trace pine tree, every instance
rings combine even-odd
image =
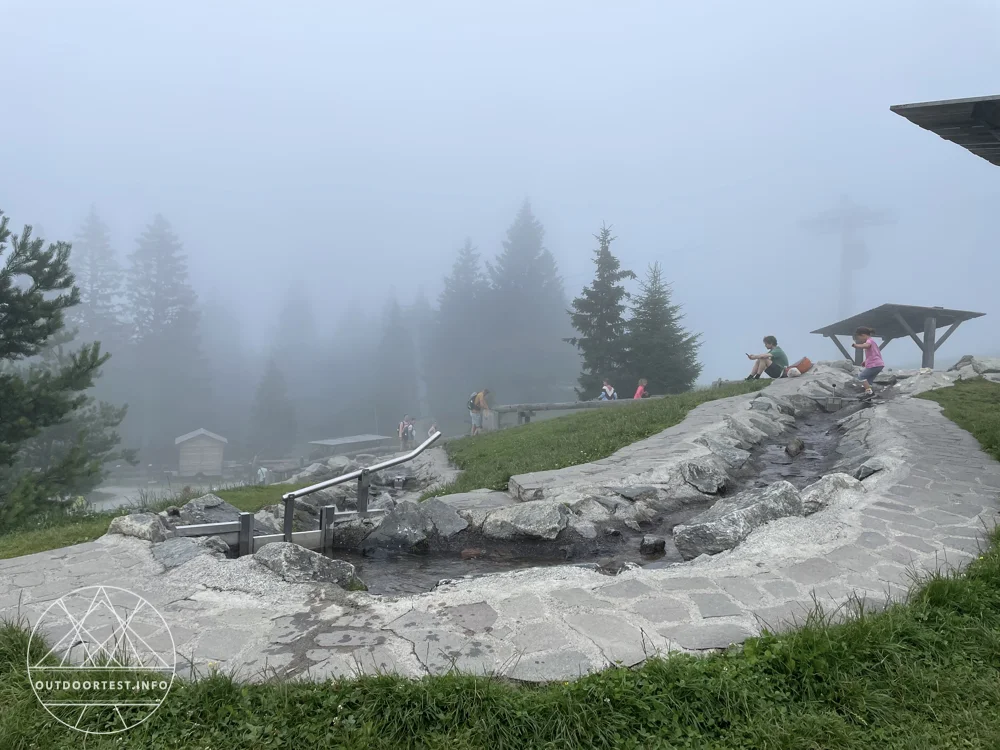
[[[158,214],[138,239],[136,249],[129,257],[127,300],[132,346],[130,351],[137,389],[131,402],[145,455],[163,461],[176,459],[173,440],[177,436],[201,427],[211,429],[208,416],[210,401],[207,367],[200,351],[197,297],[189,282],[186,260],[180,240],[163,217]]]
[[[466,418],[465,405],[469,392],[483,388],[486,366],[489,362],[488,332],[490,325],[487,307],[490,290],[483,272],[479,252],[468,237],[458,252],[449,275],[445,277],[443,289],[438,298],[438,306],[433,317],[426,367],[430,402],[439,425],[453,432],[463,432]]]
[[[17,471],[17,465],[23,448],[46,428],[59,424],[87,402],[86,392],[109,357],[101,353],[99,344],[86,345],[53,368],[25,361],[40,354],[63,328],[65,312],[79,303],[80,295],[69,266],[70,244],[59,242],[45,247],[42,239],[32,239],[30,226],[25,227],[19,237],[10,233],[7,217],[0,211],[0,258],[5,258],[0,273],[0,450],[0,528],[20,520],[61,492],[90,470],[91,460],[84,440],[77,440],[58,461],[39,471]]]
[[[701,334],[691,334],[682,328],[680,306],[672,304],[670,286],[663,281],[659,262],[649,266],[646,279],[640,282],[640,292],[633,307],[628,334],[629,349],[627,370],[630,374],[629,383],[637,382],[640,377],[648,379],[648,389],[651,394],[674,394],[691,390],[701,371],[702,367],[698,360]]]
[[[576,375],[579,356],[564,340],[573,333],[562,282],[553,255],[544,245],[544,229],[531,210],[530,203],[526,201],[509,229],[501,252],[493,263],[487,265],[491,288],[488,323],[484,329],[484,342],[489,349],[490,387],[498,399],[510,402],[552,400],[564,395]]]
[[[73,246],[73,270],[80,293],[80,304],[73,308],[68,320],[78,328],[81,338],[101,341],[105,348],[117,348],[123,334],[122,313],[123,271],[112,248],[109,229],[92,206]]]
[[[626,360],[627,340],[626,336],[625,301],[630,297],[620,282],[636,278],[633,272],[621,269],[619,260],[612,254],[610,247],[615,238],[611,235],[611,228],[605,225],[595,237],[599,242],[594,257],[596,272],[592,286],[584,288],[581,296],[573,300],[571,318],[574,327],[580,335],[566,340],[582,351],[583,371],[579,378],[580,388],[576,391],[581,399],[596,398],[605,377],[615,382]]]
[[[307,284],[300,281],[290,285],[278,316],[274,342],[271,350],[285,375],[289,396],[299,417],[299,428],[304,433],[313,434],[324,430],[325,416],[316,409],[316,404],[322,400],[330,377],[323,364],[315,311],[310,299]]]
[[[253,454],[269,458],[282,458],[287,456],[296,443],[298,432],[295,410],[288,393],[285,379],[274,358],[271,357],[257,390],[250,420],[250,433],[247,441]]]

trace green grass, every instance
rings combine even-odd
[[[451,461],[463,471],[458,480],[427,495],[436,496],[485,488],[504,490],[512,475],[561,468],[605,458],[631,443],[647,438],[681,422],[693,408],[708,401],[754,392],[766,386],[767,381],[759,380],[705,389],[628,406],[582,411],[565,416],[492,433],[450,441],[445,445]]]
[[[51,512],[29,520],[26,524],[0,534],[0,560],[59,548],[90,541],[104,535],[113,519],[137,509],[133,508],[121,508],[113,511],[80,515],[72,515],[62,512]],[[273,485],[244,487],[216,490],[216,494],[242,511],[255,512],[265,506],[279,503],[282,494],[306,485]],[[157,512],[171,505],[179,505],[194,497],[198,493],[187,493],[170,500],[162,500],[147,506],[151,512]]]
[[[154,717],[118,738],[87,737],[87,748],[278,748],[291,747],[476,749],[481,748],[865,748],[1000,748],[1000,546],[995,536],[991,547],[963,573],[932,576],[903,603],[878,613],[856,611],[848,623],[832,624],[816,612],[801,629],[777,636],[766,634],[724,654],[701,658],[682,655],[652,659],[639,669],[613,669],[569,682],[533,687],[515,685],[496,678],[451,675],[418,680],[381,676],[314,684],[299,682],[240,684],[221,674],[193,682],[179,680]],[[27,634],[21,626],[0,627],[0,744],[5,748],[59,749],[79,745],[82,736],[55,723],[36,701],[25,671]]]
[[[1000,461],[1000,383],[977,378],[972,380],[957,381],[953,386],[923,393],[920,397],[942,404],[944,415],[971,433],[980,443],[985,451]]]

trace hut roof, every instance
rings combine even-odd
[[[181,436],[175,439],[175,446],[199,436],[205,436],[228,445],[228,439],[204,429],[204,427]]]
[[[890,110],[945,139],[965,148],[972,153],[1000,167],[1000,95],[899,105],[891,106]]]

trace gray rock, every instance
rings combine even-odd
[[[241,511],[214,494],[208,494],[190,501],[180,508],[177,518],[177,525],[187,525],[231,522],[238,521]],[[258,520],[255,514],[255,534],[267,534],[276,533],[281,529],[263,518]]]
[[[854,473],[854,478],[858,480],[864,480],[878,472],[885,470],[888,466],[880,457],[873,457],[864,462]]]
[[[994,357],[980,357],[973,355],[965,355],[953,366],[948,371],[959,371],[966,367],[971,367],[974,372],[979,375],[984,375],[990,373],[1000,373],[1000,358]]]
[[[801,439],[796,437],[791,440],[786,446],[785,450],[788,455],[794,457],[800,454],[805,448],[805,444]]]
[[[193,538],[178,537],[170,539],[151,547],[152,557],[167,569],[177,567],[201,555],[212,553],[206,546]]]
[[[463,510],[489,510],[514,504],[516,501],[506,493],[487,489],[481,489],[463,493],[459,493],[442,496],[437,499],[458,511]]]
[[[662,538],[650,535],[646,535],[642,539],[640,546],[640,552],[642,555],[651,556],[664,553],[666,541]]]
[[[597,528],[593,522],[585,520],[571,514],[567,521],[567,528],[575,532],[584,539],[589,540],[596,539],[598,534]]]
[[[842,371],[852,375],[855,370],[855,365],[851,362],[845,359],[839,359],[837,360],[817,362],[817,365],[821,365],[833,369]]]
[[[898,379],[896,375],[893,371],[883,371],[877,375],[874,382],[878,385],[889,386],[895,385],[897,383]]]
[[[750,412],[747,418],[751,425],[767,435],[769,437],[777,437],[785,430],[786,425],[774,418],[772,414],[767,414]]]
[[[634,486],[630,487],[608,488],[629,501],[654,500],[659,497],[659,491],[657,487],[649,486]]]
[[[689,560],[703,554],[714,554],[734,547],[754,530],[770,521],[787,516],[802,515],[802,502],[799,492],[788,481],[780,481],[766,488],[749,490],[738,494],[731,498],[722,498],[710,509],[674,529],[674,542],[684,559]]]
[[[680,467],[683,480],[703,494],[716,494],[725,489],[730,480],[728,476],[712,459],[705,457],[683,462]]]
[[[355,589],[364,587],[356,575],[354,566],[344,561],[329,558],[290,542],[276,542],[264,546],[254,554],[255,561],[277,574],[285,581],[293,583],[312,583],[321,582],[332,583],[346,589]]]
[[[343,522],[339,522],[331,527],[334,548],[355,549],[363,546],[363,542],[379,525],[382,519],[378,514],[364,518],[355,517]]]
[[[767,435],[742,417],[738,418],[727,414],[724,417],[728,432],[739,441],[739,448],[746,449],[752,448],[765,440]]]
[[[328,469],[338,474],[346,473],[359,468],[351,459],[345,456],[333,456],[325,460],[326,465]]]
[[[434,532],[442,538],[448,538],[467,528],[469,524],[465,519],[461,517],[453,507],[434,497],[420,504],[422,512],[428,520]]]
[[[589,496],[570,505],[571,511],[581,519],[595,523],[604,523],[610,520],[612,517],[611,511],[603,504],[595,498]],[[621,500],[615,501],[621,505],[625,502]]]
[[[533,501],[494,510],[490,513],[483,526],[484,535],[491,538],[503,540],[534,539],[553,540],[566,527],[570,513],[562,503],[539,501]]]
[[[824,476],[818,481],[804,488],[800,493],[802,501],[804,514],[809,515],[826,507],[843,491],[865,492],[865,488],[861,482],[844,473],[835,473]]]
[[[382,493],[380,496],[368,504],[368,510],[381,510],[392,511],[396,506],[395,500],[387,493]]]
[[[365,538],[363,545],[366,550],[375,548],[390,549],[406,549],[423,550],[427,545],[428,536],[433,530],[433,525],[419,503],[407,500],[401,502],[386,516],[378,527]]]
[[[199,537],[195,539],[211,552],[225,555],[229,553],[230,547],[223,537],[217,536],[212,536],[208,537]]]
[[[165,525],[161,517],[154,513],[136,513],[114,518],[111,523],[107,533],[128,536],[152,542],[162,542],[172,536],[173,532]]]

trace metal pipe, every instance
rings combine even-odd
[[[406,462],[413,459],[441,437],[442,433],[438,431],[410,452],[364,469],[359,469],[326,481],[284,494],[282,497],[284,501],[294,500],[314,493],[361,477],[364,472],[377,472]]]

